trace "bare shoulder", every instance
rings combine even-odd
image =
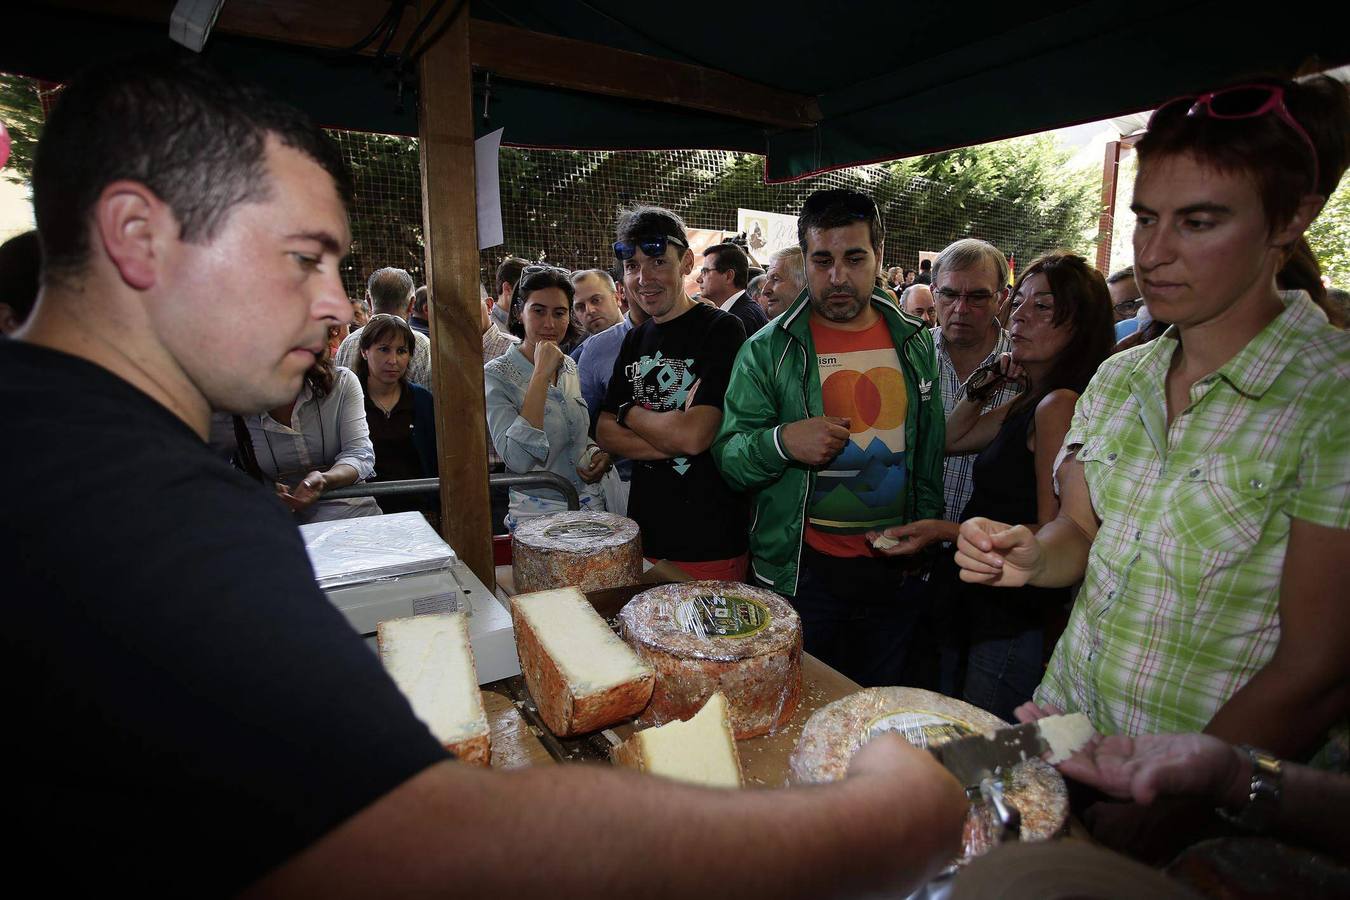
[[[1042,398],[1037,405],[1035,416],[1038,423],[1048,422],[1062,417],[1066,421],[1071,418],[1079,395],[1076,391],[1065,388],[1052,391]]]

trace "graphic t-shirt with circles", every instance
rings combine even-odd
[[[874,556],[864,533],[906,522],[905,487],[907,476],[905,426],[910,399],[895,346],[884,319],[879,317],[874,325],[862,331],[850,331],[830,326],[813,317],[810,324],[816,353],[825,415],[850,419],[850,442],[827,466],[817,471],[808,507],[804,541],[819,552],[841,557]]]

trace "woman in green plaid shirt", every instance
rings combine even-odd
[[[1321,283],[1282,284],[1288,261],[1307,250],[1302,236],[1342,177],[1350,152],[1350,98],[1343,83],[1322,77],[1305,82],[1263,81],[1169,102],[1158,109],[1137,149],[1135,268],[1152,316],[1171,325],[1161,338],[1108,359],[1078,402],[1058,469],[1061,514],[1037,533],[981,518],[962,523],[957,558],[965,581],[998,585],[1084,586],[1035,698],[1018,716],[1035,717],[1051,707],[1084,712],[1104,734],[1205,731],[1233,742],[1260,746],[1284,758],[1308,758],[1345,724],[1350,694],[1350,335],[1328,324]]]

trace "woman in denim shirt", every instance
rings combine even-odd
[[[549,266],[527,266],[517,285],[511,314],[513,331],[524,341],[485,365],[486,418],[493,447],[511,473],[549,471],[568,479],[577,489],[583,509],[604,510],[600,482],[610,465],[609,457],[588,437],[589,410],[582,396],[575,363],[558,347],[571,330],[570,309],[574,290],[565,272]],[[566,509],[566,502],[549,489],[512,490],[505,523],[509,531],[525,519]]]

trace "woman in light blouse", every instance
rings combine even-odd
[[[570,480],[577,489],[583,509],[605,509],[599,482],[610,467],[609,457],[589,438],[589,410],[581,394],[575,363],[558,347],[572,330],[570,315],[573,289],[565,271],[547,266],[527,266],[517,284],[512,311],[512,328],[524,341],[484,366],[488,429],[494,448],[512,474],[547,470]],[[525,519],[566,509],[565,501],[553,490],[532,488],[511,490],[505,523],[509,531]]]
[[[279,498],[294,512],[297,524],[382,514],[373,497],[325,500],[323,493],[370,478],[374,471],[375,457],[366,419],[364,396],[357,376],[348,369],[335,366],[327,352],[306,374],[299,393],[291,403],[236,421],[236,433],[243,469],[261,480],[272,483]]]

